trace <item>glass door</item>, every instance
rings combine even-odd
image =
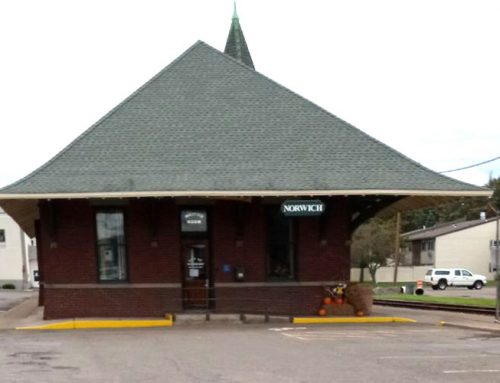
[[[185,309],[196,308],[201,309],[205,309],[209,307],[209,260],[208,241],[204,240],[192,240],[183,242],[183,304]]]

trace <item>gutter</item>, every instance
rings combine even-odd
[[[97,198],[130,198],[153,197],[263,197],[267,196],[271,197],[294,196],[356,196],[379,195],[410,196],[475,197],[492,197],[493,191],[489,190],[462,191],[436,190],[401,190],[395,189],[391,190],[379,189],[356,190],[348,189],[343,190],[278,190],[274,191],[266,190],[259,190],[251,191],[247,190],[235,191],[155,191],[101,192],[53,193],[10,193],[0,194],[0,200],[18,200],[41,199],[74,199]]]

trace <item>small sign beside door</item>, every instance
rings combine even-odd
[[[292,217],[295,216],[318,216],[323,214],[325,210],[325,205],[322,201],[318,200],[287,200],[282,203],[281,207],[281,211],[284,216]]]
[[[207,216],[206,211],[200,210],[183,210],[181,213],[181,228],[182,232],[203,232],[207,231]]]

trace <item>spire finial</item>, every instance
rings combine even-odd
[[[233,14],[232,18],[234,19],[238,19],[236,4],[236,1],[234,1],[233,6],[234,4],[233,10]]]

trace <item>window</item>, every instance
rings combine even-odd
[[[431,239],[427,240],[423,240],[421,243],[421,250],[424,251],[433,251],[434,249],[434,239]]]
[[[465,276],[472,277],[472,274],[469,272],[465,270],[462,270],[462,274]]]
[[[268,276],[270,279],[283,280],[295,279],[295,240],[293,220],[283,216],[280,210],[280,206],[269,206],[267,213],[268,235]]]
[[[435,270],[435,275],[449,275],[450,273],[450,271],[446,270],[437,270],[436,272]]]
[[[460,276],[461,275],[460,270],[455,270],[455,276]]]
[[[4,229],[0,229],[0,244],[5,244],[6,240],[5,235],[5,231]]]
[[[124,215],[122,211],[112,210],[114,211],[100,211],[96,213],[97,243],[99,281],[124,281],[127,279],[126,266],[126,252],[124,226]]]

